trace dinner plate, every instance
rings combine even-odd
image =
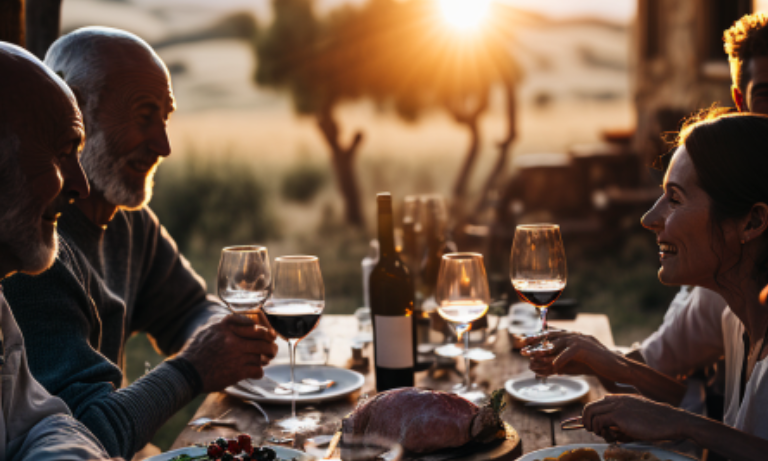
[[[168,461],[175,457],[185,454],[195,457],[205,455],[207,452],[207,448],[193,446],[173,450],[145,459],[145,461]],[[276,446],[267,446],[270,448],[274,449],[277,455],[279,461],[289,461],[295,458],[298,461],[313,461],[315,458],[297,450]]]
[[[568,404],[579,400],[589,392],[589,385],[585,380],[577,377],[555,376],[551,376],[547,378],[547,383],[557,384],[563,387],[564,392],[558,395],[543,397],[533,397],[521,391],[525,388],[537,384],[537,379],[533,373],[527,372],[505,382],[505,388],[510,395],[516,399],[534,404],[540,404],[550,406],[556,406]]]
[[[320,380],[331,380],[335,383],[330,387],[319,392],[297,395],[296,399],[297,403],[314,403],[338,399],[353,393],[361,388],[366,380],[362,374],[348,369],[319,365],[296,365],[295,374],[297,382],[309,378]],[[235,397],[270,404],[291,404],[292,394],[280,395],[269,392],[265,395],[252,390],[251,384],[267,390],[274,389],[274,384],[266,380],[259,380],[247,379],[233,386],[228,387],[225,392]],[[285,364],[269,365],[264,368],[265,374],[270,378],[280,382],[290,382],[290,365]]]
[[[542,460],[547,457],[556,458],[565,451],[578,448],[594,448],[602,457],[609,444],[573,444],[548,448],[529,453],[521,457],[516,461],[529,461]],[[690,461],[696,459],[684,455],[659,448],[653,446],[635,443],[623,444],[620,447],[639,451],[651,453],[663,461]]]

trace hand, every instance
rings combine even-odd
[[[521,354],[531,358],[530,369],[539,375],[564,374],[574,375],[589,374],[596,374],[615,381],[623,369],[620,356],[614,352],[609,350],[593,337],[563,330],[550,332],[527,339],[529,346],[521,350]],[[538,350],[530,346],[546,338],[550,341],[553,347],[548,350]]]
[[[582,419],[586,429],[604,438],[609,442],[618,441],[626,442],[636,440],[654,441],[659,440],[673,440],[686,437],[683,431],[686,426],[685,420],[687,413],[670,405],[658,403],[639,396],[631,395],[608,395],[602,399],[588,404],[583,411]]]
[[[258,324],[249,318],[233,314],[225,317],[219,322],[207,325],[196,332],[179,355],[192,363],[203,381],[203,391],[207,393],[221,390],[246,378],[260,379],[263,375],[263,368],[277,353],[276,337],[273,331]]]

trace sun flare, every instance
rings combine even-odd
[[[446,22],[452,26],[462,30],[471,29],[477,27],[487,16],[491,0],[438,0],[440,10]]]

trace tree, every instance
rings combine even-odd
[[[487,109],[492,87],[501,83],[508,91],[510,132],[498,164],[506,165],[506,152],[514,137],[514,88],[519,75],[508,49],[510,41],[503,14],[494,14],[486,27],[470,34],[461,34],[444,26],[433,0],[371,0],[359,7],[346,6],[336,10],[322,21],[313,13],[311,0],[273,0],[275,22],[257,42],[256,83],[290,92],[297,113],[314,116],[331,152],[335,171],[345,203],[347,222],[362,226],[362,217],[353,162],[364,135],[358,131],[346,146],[339,138],[339,128],[333,112],[340,102],[365,97],[374,100],[382,110],[392,110],[405,121],[416,121],[427,109],[447,110],[456,122],[467,127],[471,137],[467,154],[453,188],[454,211],[461,212],[466,195],[469,179],[479,151],[480,141],[479,119]]]

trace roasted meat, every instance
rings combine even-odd
[[[425,453],[447,448],[459,447],[471,441],[488,442],[496,439],[503,425],[498,414],[504,406],[501,402],[504,393],[497,392],[489,405],[482,408],[455,394],[411,388],[402,388],[380,393],[360,406],[342,422],[342,435],[364,436],[373,435],[399,441],[405,450],[415,453]]]

